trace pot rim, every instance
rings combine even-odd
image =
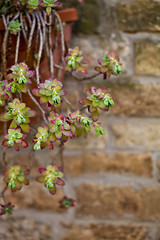
[[[78,19],[78,14],[76,9],[74,8],[68,8],[66,9],[58,10],[57,12],[60,17],[62,22],[70,22],[77,21]],[[5,28],[2,17],[0,17],[0,31],[4,31],[5,29]]]

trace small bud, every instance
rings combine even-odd
[[[105,130],[101,127],[96,127],[96,136],[105,135]]]

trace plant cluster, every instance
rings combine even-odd
[[[121,74],[121,62],[114,52],[104,55],[101,61],[98,59],[99,66],[94,66],[95,74],[88,75],[87,65],[90,61],[85,58],[84,51],[78,47],[66,49],[64,39],[63,25],[55,9],[56,7],[61,5],[61,1],[51,0],[44,0],[40,1],[36,0],[23,0],[13,1],[4,1],[0,7],[0,11],[3,15],[4,24],[6,28],[5,33],[6,38],[3,42],[2,57],[2,69],[0,69],[0,103],[2,110],[0,117],[0,121],[4,123],[4,137],[2,144],[4,151],[3,158],[5,171],[4,172],[4,181],[6,185],[4,190],[1,195],[5,203],[1,205],[0,215],[12,213],[13,207],[11,203],[6,203],[4,193],[8,187],[14,192],[21,189],[23,185],[28,185],[29,181],[27,177],[31,171],[25,166],[16,165],[8,167],[6,152],[6,148],[13,148],[18,151],[22,148],[31,148],[33,152],[39,151],[46,148],[54,150],[55,142],[59,144],[59,149],[58,153],[61,159],[61,168],[52,163],[44,168],[39,169],[40,176],[35,179],[39,182],[43,183],[52,195],[56,193],[57,186],[64,186],[65,183],[63,179],[64,174],[63,149],[64,144],[70,139],[72,140],[82,136],[87,137],[93,127],[97,136],[104,135],[105,131],[98,120],[99,118],[99,111],[109,111],[114,104],[114,100],[105,88],[100,88],[92,87],[86,91],[83,98],[79,100],[79,105],[75,110],[67,97],[67,93],[64,89],[63,83],[55,75],[55,69],[62,71],[68,71],[76,80],[80,82],[91,79],[102,74],[104,78],[108,78],[112,75],[116,75]],[[60,32],[54,29],[54,33],[60,35],[61,47],[61,60],[59,64],[54,64],[53,59],[53,50],[57,44],[51,46],[52,24],[60,26]],[[17,34],[17,40],[14,64],[8,69],[6,64],[7,58],[7,38],[13,34]],[[43,54],[47,54],[50,71],[50,79],[41,79],[39,72],[40,64]],[[28,58],[31,53],[31,45],[36,25],[38,26],[37,38],[40,38],[38,49],[34,46],[33,57],[34,61],[32,67],[28,66]],[[27,47],[26,54],[26,59],[22,62],[18,62],[19,48],[19,44],[21,33],[25,39],[27,37],[26,43]],[[60,202],[60,207],[66,209],[75,205],[75,201],[71,198],[65,196]],[[30,32],[25,33],[24,28],[24,21],[22,21],[22,13],[24,9],[28,9],[27,16],[30,26]],[[43,120],[36,129],[32,120],[40,112]],[[25,101],[27,95],[34,104],[33,108],[28,107]],[[7,14],[8,8],[14,14],[16,9],[17,13],[11,21]],[[65,103],[68,107],[68,112],[61,111],[61,106]],[[32,137],[32,143],[27,140],[29,133]],[[46,14],[49,15],[50,22],[46,22]],[[78,77],[77,73],[81,73],[82,77]]]

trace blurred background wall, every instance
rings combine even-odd
[[[75,6],[78,10],[80,19],[74,26],[73,38],[71,46],[79,46],[86,51],[86,56],[91,57],[91,65],[95,67],[98,58],[111,51],[115,51],[123,62],[123,75],[105,81],[100,77],[82,84],[67,75],[64,84],[69,94],[69,98],[73,103],[83,96],[82,89],[93,85],[97,87],[105,86],[114,98],[115,105],[110,113],[100,115],[107,135],[97,138],[93,132],[86,140],[82,139],[68,142],[65,149],[65,168],[67,185],[64,190],[68,196],[76,199],[77,207],[66,212],[60,211],[58,207],[58,200],[64,196],[60,188],[55,196],[51,196],[37,182],[15,194],[8,193],[8,197],[17,207],[13,217],[0,219],[0,239],[5,240],[15,239],[38,240],[52,239],[57,240],[89,240],[160,240],[160,120],[160,86],[159,82],[160,66],[160,0],[85,0],[85,5],[78,5],[76,0],[70,0],[65,2],[66,7]],[[54,158],[54,151],[44,151],[35,155],[32,169],[31,178],[36,175],[38,166],[44,166]],[[27,154],[21,154],[16,155],[10,152],[9,157],[10,161],[25,162],[30,165],[30,158]]]

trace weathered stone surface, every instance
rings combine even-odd
[[[100,12],[100,8],[96,0],[88,0],[84,3],[86,4],[78,4],[75,0],[71,0],[69,1],[64,1],[63,6],[66,7],[75,7],[78,11],[79,19],[75,25],[73,29],[75,33],[80,32],[87,34],[94,33],[96,33],[99,25]]]
[[[160,107],[159,103],[160,99],[160,84],[154,83],[148,83],[146,84],[133,84],[135,85],[129,84],[113,84],[109,86],[111,89],[111,93],[115,101],[115,105],[112,108],[112,112],[115,114],[123,114],[131,116],[139,116],[156,117],[160,116]],[[152,97],[147,97],[150,96]]]
[[[48,224],[43,224],[35,220],[22,217],[8,217],[10,218],[2,219],[1,217],[0,224],[0,239],[5,240],[15,240],[13,239],[19,240],[23,240],[21,239],[28,240],[51,240],[53,235],[53,225],[52,227],[47,225]]]
[[[106,130],[106,134],[103,136],[96,137],[95,132],[91,131],[86,139],[83,137],[82,137],[75,139],[68,140],[65,144],[65,148],[68,149],[73,150],[78,149],[76,150],[93,149],[102,149],[106,147],[107,143],[108,135]]]
[[[54,195],[49,194],[49,192],[45,189],[43,185],[39,183],[30,183],[30,185],[21,189],[22,190],[15,192],[17,193],[12,193],[9,188],[6,193],[7,200],[12,202],[13,205],[15,205],[20,208],[34,208],[40,210],[44,210],[59,211],[59,204],[58,202],[61,198],[62,200],[63,195],[62,191],[59,189],[58,189],[56,194]]]
[[[117,4],[116,4],[115,8],[117,20],[117,24],[119,28],[123,31],[130,32],[144,31],[159,32],[160,30],[160,21],[159,14],[160,2],[156,1],[148,0],[134,0],[128,3],[128,1],[124,2],[124,0]],[[111,10],[114,11],[114,9]]]
[[[137,40],[135,43],[135,68],[136,74],[144,75],[148,75],[153,76],[151,75],[159,76],[160,74],[160,42],[155,43],[149,40],[145,40],[141,39],[142,40]]]
[[[144,227],[132,226],[128,225],[130,226],[119,225],[121,226],[107,225],[108,226],[101,224],[86,224],[88,225],[79,226],[75,225],[73,226],[71,231],[70,231],[61,238],[64,240],[86,240],[90,239],[95,240],[109,240],[113,239],[116,240],[142,240],[146,239],[147,233],[147,229]]]
[[[110,155],[106,153],[102,152],[92,152],[94,153],[89,153],[70,156],[65,156],[65,165],[66,167],[65,172],[69,173],[73,176],[79,176],[82,174],[89,173],[94,174],[100,172],[115,172],[122,173],[122,172],[135,174],[138,175],[147,177],[151,177],[152,175],[153,167],[152,158],[150,154],[135,154],[119,153],[114,155]]]
[[[138,218],[145,220],[151,220],[160,218],[160,206],[159,202],[160,196],[160,188],[152,187],[145,188],[138,190],[133,188],[129,186],[120,187],[116,186],[107,186],[103,185],[93,184],[86,183],[79,186],[77,190],[78,192],[78,203],[77,214],[79,217],[86,216],[88,217],[107,218],[114,216],[122,216],[126,214],[130,214]]]
[[[78,90],[76,90],[72,92],[68,92],[67,90],[67,97],[66,95],[67,100],[71,103],[73,109],[76,109],[78,105],[78,102],[80,98],[79,99],[79,94]],[[62,105],[62,109],[63,111],[67,111],[68,109],[72,110],[71,109],[70,105],[66,104],[68,103],[64,101]]]
[[[114,143],[118,146],[123,147],[121,146],[136,147],[140,147],[144,148],[145,147],[149,149],[159,149],[160,143],[160,133],[159,128],[160,130],[160,124],[146,123],[145,123],[142,121],[138,121],[133,124],[131,123],[124,123],[116,124],[112,125],[112,130],[115,136],[115,138]]]

